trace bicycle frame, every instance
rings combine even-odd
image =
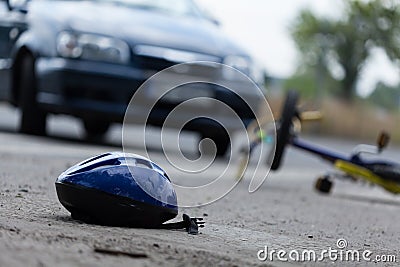
[[[315,145],[309,142],[303,140],[296,136],[294,136],[289,143],[294,147],[295,147],[313,154],[319,156],[323,159],[333,164],[339,160],[347,162],[367,168],[372,165],[376,164],[387,165],[397,165],[396,163],[387,161],[370,161],[364,160],[357,154],[348,156],[344,154],[336,152],[324,147]]]
[[[348,156],[340,153],[334,152],[326,148],[318,146],[303,140],[295,136],[291,139],[290,143],[292,146],[318,156],[324,160],[330,162],[336,168],[345,173],[350,175],[354,177],[361,177],[366,180],[370,182],[381,186],[388,191],[396,194],[400,193],[400,185],[392,181],[386,180],[372,172],[368,167],[375,164],[384,164],[391,165],[392,163],[385,161],[367,161],[363,160],[357,155],[352,155]]]
[[[350,158],[343,154],[337,153],[327,149],[327,148],[322,147],[318,146],[315,145],[305,141],[297,137],[292,137],[291,141],[291,145],[295,147],[316,155],[321,157],[323,159],[333,164],[338,160],[346,161],[348,162],[352,162]]]

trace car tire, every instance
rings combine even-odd
[[[20,107],[21,111],[20,127],[19,130],[22,133],[42,136],[46,134],[46,123],[47,113],[41,109],[38,104],[36,99],[37,93],[35,71],[35,60],[33,56],[28,54],[21,59],[20,66],[19,81],[17,91],[18,89],[18,106]]]
[[[97,140],[95,141],[103,140],[110,127],[111,123],[107,121],[91,120],[83,120],[83,124],[85,131],[87,141],[88,140]]]
[[[277,131],[276,140],[276,147],[271,166],[271,170],[278,170],[281,164],[282,160],[285,150],[286,146],[290,139],[293,117],[295,117],[297,112],[297,103],[299,95],[296,91],[289,91],[286,98],[281,114],[280,125]]]
[[[208,138],[212,140],[215,144],[216,148],[216,152],[214,149],[212,145],[208,142],[202,142],[200,143],[201,147],[200,148],[201,152],[206,154],[207,155],[211,155],[215,153],[217,157],[221,157],[225,156],[230,146],[230,138],[226,131],[221,129],[220,133],[206,134],[208,133],[201,133],[201,140]]]

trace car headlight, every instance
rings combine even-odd
[[[80,58],[90,60],[125,64],[129,62],[130,58],[130,50],[128,45],[124,41],[114,38],[91,34],[81,34],[70,32],[62,32],[58,35],[57,42],[57,50],[60,56],[71,58]]]
[[[223,63],[239,71],[248,76],[254,81],[258,84],[264,83],[263,82],[264,74],[262,69],[252,62],[251,58],[240,56],[227,56],[226,58],[225,56]],[[227,70],[223,73],[225,79],[232,80],[236,80],[235,76],[235,72]]]

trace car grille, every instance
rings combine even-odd
[[[159,71],[177,64],[181,63],[199,61],[221,62],[221,59],[218,57],[200,53],[186,51],[168,48],[154,46],[148,45],[136,45],[133,49],[135,55],[134,60],[140,67],[146,70]]]
[[[136,56],[135,58],[137,63],[140,67],[142,69],[154,71],[160,71],[176,64],[175,62],[169,61],[162,58],[158,58],[149,56]]]

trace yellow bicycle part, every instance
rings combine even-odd
[[[400,194],[400,184],[396,183],[396,182],[384,179],[381,177],[375,174],[371,171],[365,168],[345,161],[339,160],[337,160],[334,165],[338,169],[352,176],[359,177],[360,177],[374,184],[378,185],[382,187],[386,190],[392,193],[396,194]]]
[[[306,111],[301,113],[300,116],[301,121],[317,121],[323,119],[323,114],[319,111]]]

